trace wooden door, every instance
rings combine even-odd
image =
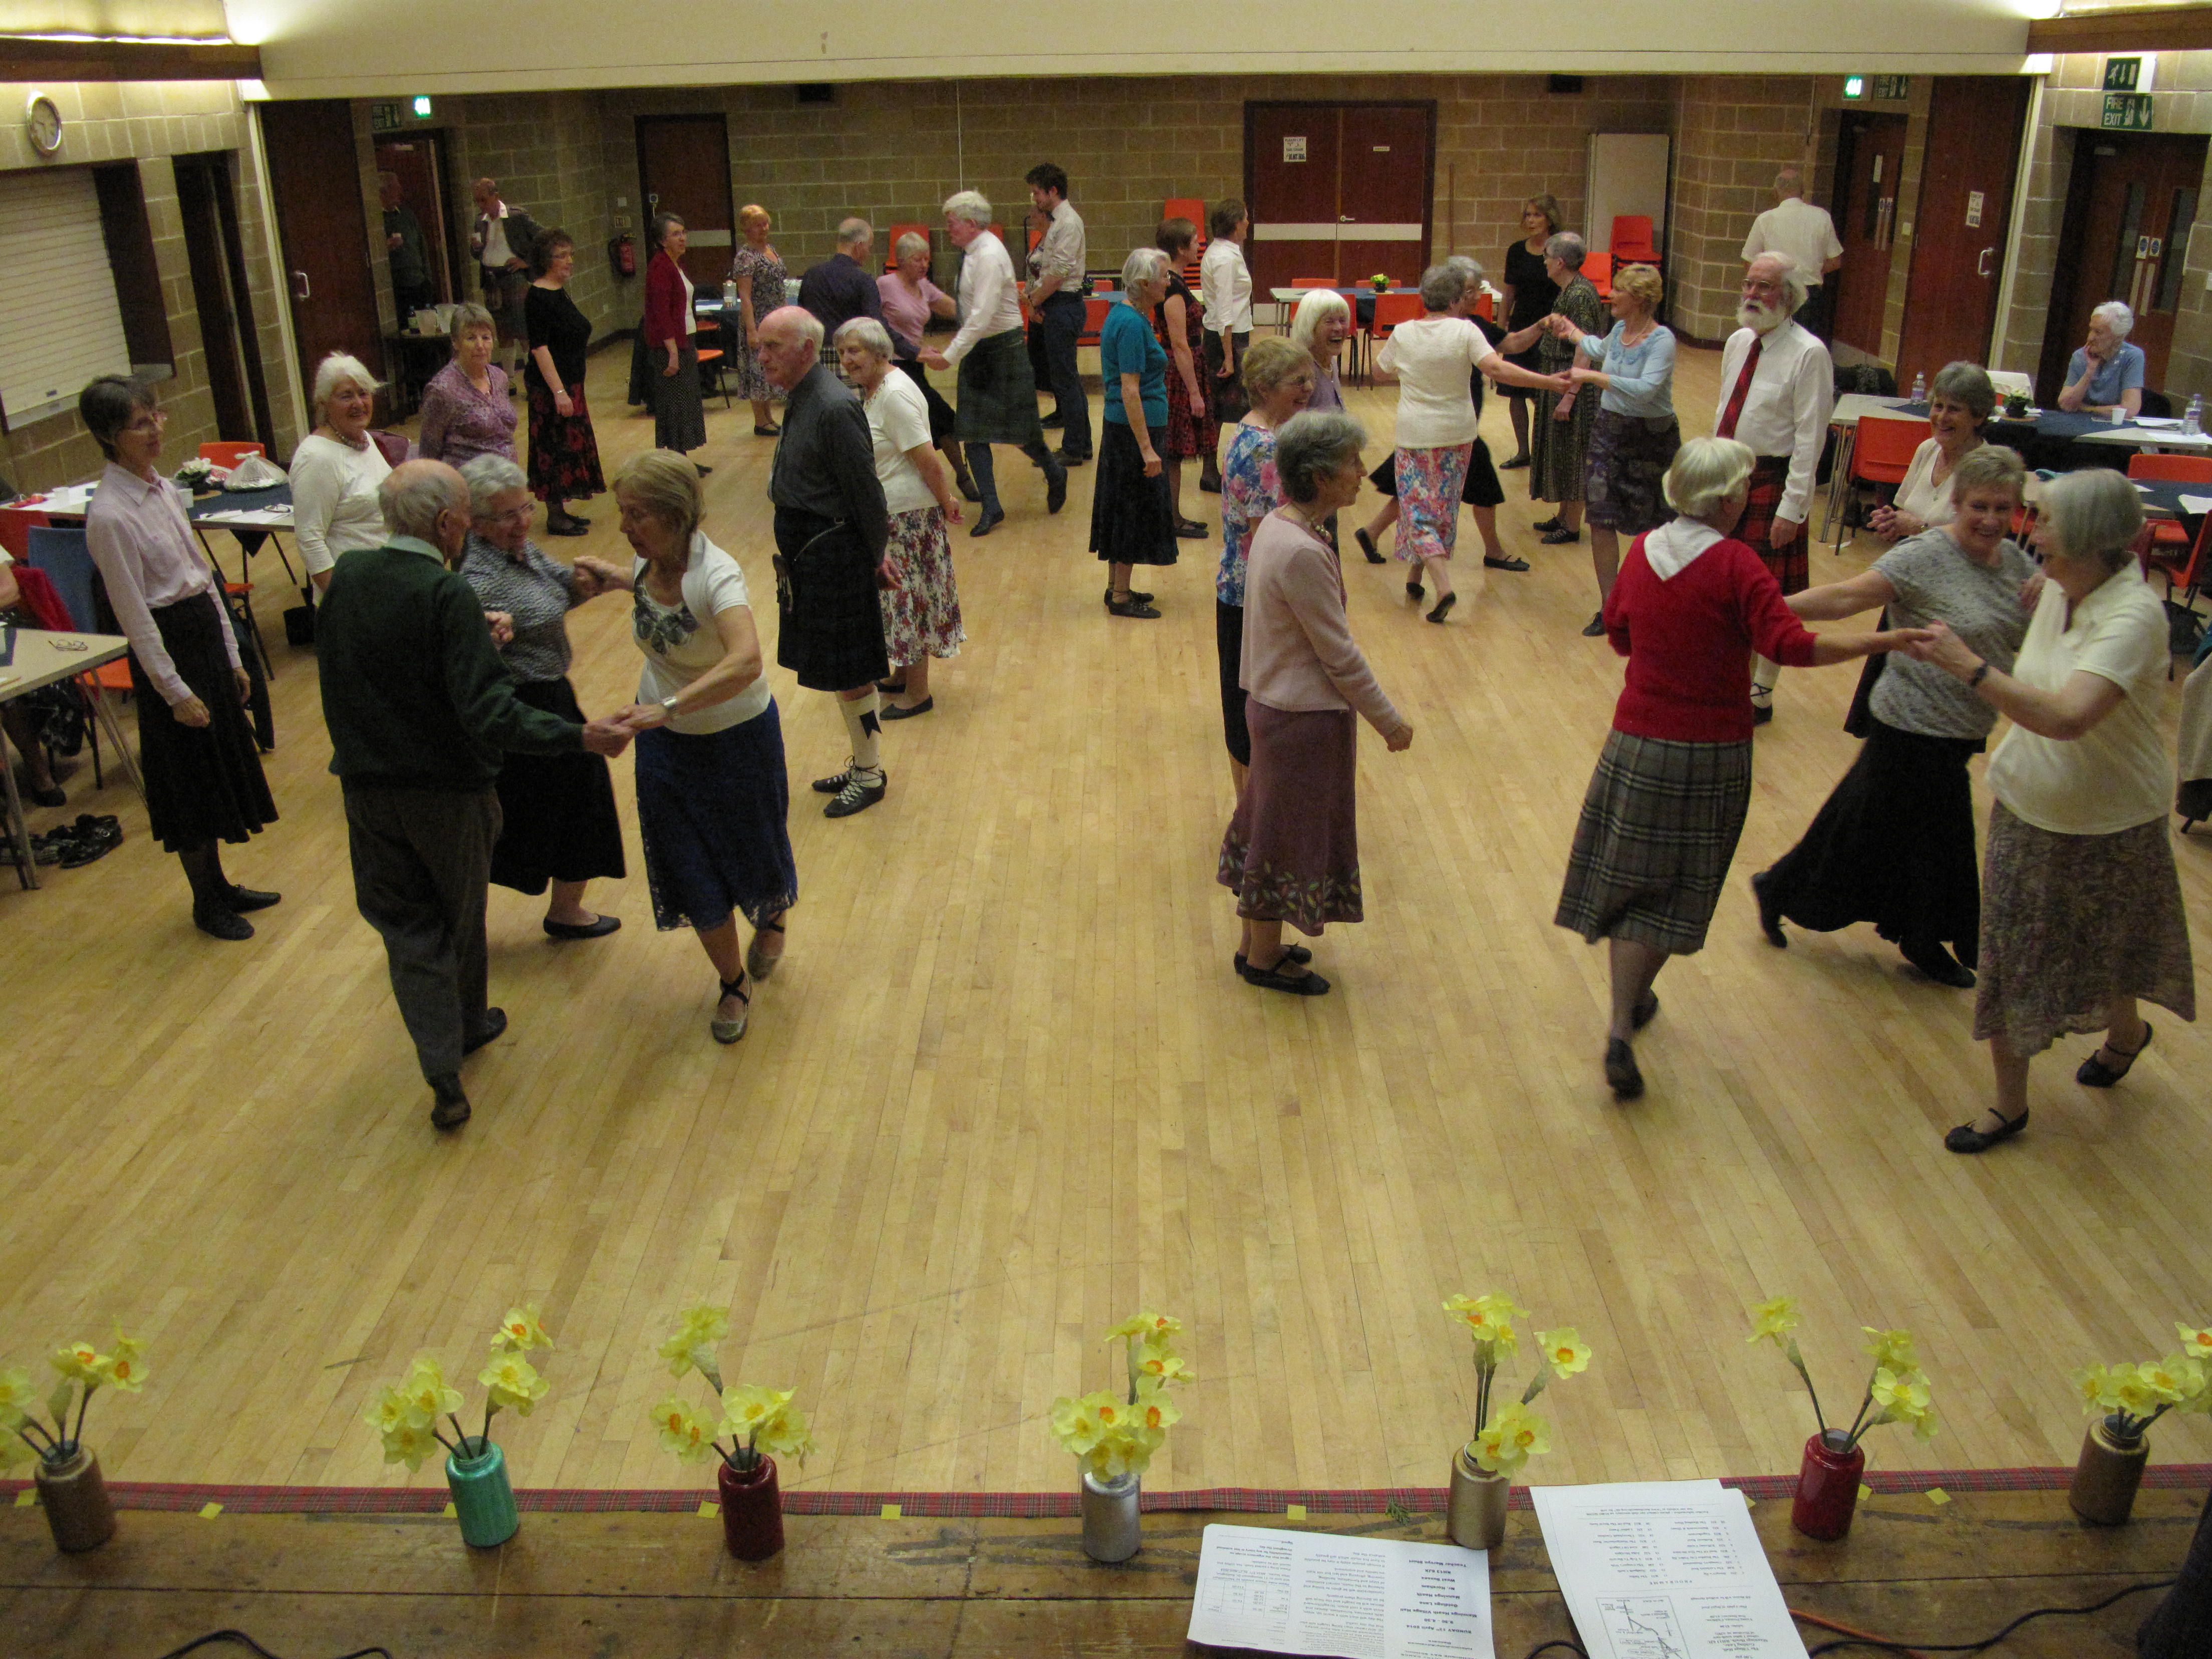
[[[1258,291],[1290,285],[1297,278],[1327,277],[1347,284],[1387,271],[1395,281],[1416,282],[1426,258],[1431,230],[1435,113],[1432,103],[1291,102],[1246,105],[1246,196],[1254,222],[1246,255]]]
[[[647,237],[653,213],[670,212],[684,220],[688,234],[688,247],[683,267],[696,287],[720,287],[732,263],[734,217],[726,118],[715,114],[636,118],[636,135]]]
[[[436,134],[421,132],[403,140],[382,139],[375,145],[378,170],[392,173],[400,181],[402,204],[413,212],[422,230],[433,288],[441,303],[480,297],[473,289],[464,294],[455,287],[459,264],[454,256],[465,239],[454,237],[449,228],[450,210],[443,162],[442,141]]]
[[[1906,118],[1899,115],[1850,113],[1842,118],[1835,204],[1831,210],[1844,250],[1840,268],[1826,280],[1835,286],[1833,339],[1880,357],[1896,225],[1897,193],[1904,153]]]
[[[344,351],[358,358],[381,379],[387,374],[383,336],[376,307],[368,236],[368,204],[363,200],[350,105],[343,100],[258,103],[301,374],[310,392],[317,365],[331,351]]]
[[[2070,355],[2086,338],[2090,313],[2106,300],[2122,300],[2136,315],[2130,340],[2144,350],[2146,386],[2162,386],[2181,294],[2188,237],[2197,215],[2208,149],[2204,137],[2126,135],[2086,131],[2080,134],[2061,246],[2063,251],[2047,323],[2038,393],[2046,403],[2056,398]]]
[[[1902,386],[1954,360],[1988,362],[2028,94],[2028,82],[2022,76],[1948,76],[1937,78],[1934,88],[1897,375]]]

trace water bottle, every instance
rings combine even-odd
[[[1926,401],[1926,382],[1924,374],[1917,373],[1911,387],[1910,401],[1915,404],[1919,404]]]
[[[2201,394],[2192,393],[2185,410],[2182,430],[2188,435],[2200,437],[2203,434],[2202,419],[2203,403]]]
[[[739,296],[737,283],[733,281],[726,281],[722,288],[723,303],[726,308],[734,309],[738,304]]]

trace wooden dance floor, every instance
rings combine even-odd
[[[1587,546],[1538,547],[1520,471],[1499,519],[1532,574],[1486,573],[1463,521],[1458,611],[1434,628],[1403,597],[1401,566],[1346,565],[1353,627],[1418,734],[1402,756],[1362,735],[1359,787],[1367,921],[1313,942],[1334,993],[1311,1001],[1253,990],[1231,972],[1237,923],[1213,871],[1231,799],[1215,689],[1212,540],[1153,580],[1164,621],[1109,620],[1087,540],[1091,471],[1048,519],[1041,477],[1002,450],[1003,528],[955,544],[969,644],[935,673],[936,713],[886,728],[889,799],[851,821],[825,822],[806,783],[845,761],[832,702],[770,672],[783,712],[801,890],[786,960],[734,1048],[708,1040],[714,977],[693,937],[653,929],[627,757],[615,763],[632,874],[592,892],[625,926],[604,941],[554,945],[538,929],[544,902],[492,890],[492,994],[513,1023],[465,1071],[474,1121],[436,1135],[374,936],[356,914],[313,655],[282,645],[282,568],[256,558],[257,613],[278,659],[271,781],[283,820],[227,860],[235,878],[284,893],[243,945],[194,932],[183,878],[112,763],[104,792],[80,763],[66,811],[117,811],[130,839],[106,860],[0,898],[7,1012],[0,1049],[0,1364],[122,1326],[149,1341],[146,1392],[94,1400],[88,1434],[114,1480],[295,1486],[439,1485],[385,1465],[361,1413],[376,1386],[425,1350],[471,1376],[502,1310],[537,1300],[557,1340],[546,1402],[498,1430],[521,1487],[703,1487],[658,1445],[646,1412],[670,1387],[654,1348],[687,1303],[729,1306],[728,1377],[796,1389],[821,1447],[787,1489],[1066,1492],[1074,1473],[1047,1430],[1052,1401],[1112,1380],[1102,1331],[1141,1306],[1179,1315],[1198,1380],[1148,1488],[1437,1486],[1472,1419],[1468,1343],[1437,1305],[1451,1292],[1498,1289],[1589,1340],[1593,1366],[1544,1397],[1558,1448],[1524,1478],[1567,1482],[1793,1472],[1811,1421],[1783,1359],[1744,1340],[1746,1303],[1794,1293],[1806,1356],[1831,1403],[1862,1379],[1861,1325],[1916,1332],[1943,1424],[1933,1443],[1874,1435],[1875,1469],[2070,1464],[2083,1432],[2069,1370],[2171,1352],[2176,1319],[2203,1320],[2212,1187],[2212,1033],[2151,1009],[2157,1041],[2112,1092],[2077,1088],[2078,1039],[2037,1062],[2028,1133],[1978,1159],[1940,1146],[1990,1088],[1966,994],[1923,981],[1866,927],[1765,945],[1743,878],[1792,845],[1855,751],[1840,726],[1855,668],[1789,673],[1758,745],[1753,808],[1709,948],[1662,975],[1662,1011],[1639,1045],[1649,1097],[1617,1106],[1602,1083],[1605,956],[1551,923],[1577,807],[1620,681],[1620,660],[1578,631],[1596,605]],[[775,639],[764,439],[711,406],[708,531],[745,566],[765,639]],[[593,714],[630,700],[638,664],[618,597],[574,613],[577,690]],[[626,349],[592,360],[606,470],[650,442],[651,419],[622,407]],[[2207,1006],[2212,1003],[2212,833],[2174,839]],[[1676,389],[1688,432],[1709,430],[1717,356],[1686,351]],[[2159,1425],[2154,1462],[2212,1461],[2212,1427],[2199,1417]],[[1351,394],[1381,456],[1395,397],[1389,389]],[[625,556],[605,496],[588,538],[551,550]],[[1814,555],[1816,581],[1863,568],[1872,544]],[[1484,432],[1501,459],[1512,449],[1504,401],[1491,401]],[[1185,507],[1218,523],[1191,477]]]

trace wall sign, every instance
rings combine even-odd
[[[1285,163],[1304,163],[1308,160],[1307,138],[1303,136],[1285,136],[1283,140],[1283,159]]]
[[[2153,100],[2148,94],[2107,93],[2103,97],[2100,127],[2106,130],[2148,132],[2154,130]]]
[[[2105,60],[2102,88],[2105,92],[2135,92],[2142,89],[2142,59],[2139,57],[2110,57]]]
[[[1899,75],[1878,75],[1872,77],[1872,96],[1876,99],[1903,101],[1909,96],[1910,76]]]
[[[1979,228],[1983,222],[1984,203],[1984,191],[1969,191],[1966,216],[1966,225],[1969,228]]]

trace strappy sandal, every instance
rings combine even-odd
[[[764,981],[772,976],[782,957],[782,951],[769,957],[761,950],[761,935],[773,932],[781,937],[786,933],[786,927],[779,923],[763,923],[757,925],[752,939],[749,945],[744,969],[756,981]]]
[[[2081,1085],[2095,1088],[2110,1088],[2124,1079],[2130,1070],[2134,1060],[2151,1042],[2153,1033],[2150,1023],[2146,1019],[2143,1038],[2136,1049],[2131,1051],[2112,1050],[2123,1055],[2124,1064],[2117,1068],[2106,1066],[2094,1051],[2077,1070],[2075,1079]],[[2112,1046],[2108,1042],[2100,1047]]]
[[[716,1016],[710,1020],[710,1032],[715,1042],[726,1045],[733,1044],[744,1036],[748,1024],[750,997],[745,989],[745,975],[742,970],[737,981],[719,981],[720,999],[737,998],[741,1005],[740,1015],[733,1021],[726,1021],[719,1017],[720,1000],[718,999]]]
[[[1268,969],[1260,969],[1248,960],[1240,971],[1247,984],[1310,998],[1326,994],[1331,988],[1328,981],[1310,969],[1295,975],[1283,973],[1281,969],[1291,962],[1286,950]]]

